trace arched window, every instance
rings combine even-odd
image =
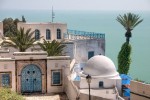
[[[37,28],[35,31],[35,39],[38,40],[40,39],[40,32]]]
[[[61,39],[61,30],[59,29],[57,29],[57,39]]]
[[[49,39],[47,40],[51,39],[51,33],[49,29],[46,29],[46,39]]]

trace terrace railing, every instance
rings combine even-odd
[[[79,39],[105,39],[105,35],[106,34],[102,33],[88,32],[84,31],[72,30],[68,29],[67,31],[68,32],[64,34],[65,39],[70,39],[74,40]]]

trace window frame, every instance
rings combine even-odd
[[[39,29],[35,29],[35,40],[39,40],[40,38],[40,30]],[[38,33],[38,37],[37,35],[38,38],[36,38],[36,34]]]
[[[61,31],[62,30],[58,28],[57,31],[57,39],[62,39],[62,35],[61,37],[62,34]]]
[[[46,40],[51,40],[51,30],[50,29],[46,29]]]
[[[104,82],[103,81],[99,81],[99,88],[105,87],[104,86]]]
[[[9,82],[10,80],[9,84],[10,85],[5,87],[12,88],[12,72],[8,71],[6,72],[0,72],[0,87],[4,87],[6,86],[2,86],[2,75],[4,74],[8,74],[9,76]]]
[[[62,70],[60,69],[56,69],[58,70],[51,70],[51,86],[62,86]],[[60,72],[60,84],[54,84],[53,81],[53,72]]]
[[[95,55],[94,52],[95,51],[88,51],[88,58],[88,59],[92,58],[89,56],[90,53],[93,53],[93,56],[92,57]]]

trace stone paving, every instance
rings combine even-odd
[[[67,94],[62,93],[60,94],[42,94],[28,95],[24,95],[25,100],[69,100],[66,95]]]

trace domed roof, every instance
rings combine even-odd
[[[91,58],[87,61],[87,65],[83,68],[83,74],[94,76],[107,77],[114,76],[118,75],[118,71],[117,73],[114,63],[113,64],[112,60],[105,56],[101,55],[96,55],[98,56],[95,56]]]

